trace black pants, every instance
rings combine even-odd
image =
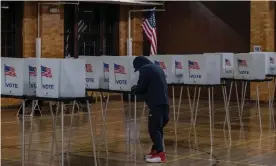
[[[159,105],[152,108],[150,108],[148,120],[148,128],[149,134],[153,143],[152,150],[156,150],[158,152],[163,152],[163,128],[165,127],[169,120],[169,106],[167,105]]]

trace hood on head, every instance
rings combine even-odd
[[[141,56],[139,56],[135,58],[133,62],[133,66],[135,70],[135,72],[139,70],[139,69],[145,65],[153,63],[151,61],[145,57]]]

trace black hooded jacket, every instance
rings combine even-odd
[[[140,94],[144,94],[145,96],[145,100],[149,108],[154,108],[152,107],[165,104],[169,104],[168,97],[168,86],[166,81],[166,77],[164,71],[158,66],[154,64],[149,60],[145,57],[141,56],[134,58],[133,64],[135,71],[139,71],[139,79],[137,85],[133,90],[135,93]]]

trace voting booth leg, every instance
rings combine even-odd
[[[175,140],[177,144],[178,138],[177,140],[178,136],[178,127],[179,117],[181,106],[182,99],[183,87],[181,86],[179,99],[178,103],[178,107],[177,112],[175,126],[176,136],[176,140]]]
[[[237,83],[235,80],[235,86],[236,96],[237,106],[239,113],[240,116],[240,110],[241,112],[240,107],[239,95],[238,90]],[[241,98],[242,98],[242,97],[241,96]]]
[[[269,106],[270,120],[270,125],[274,125],[269,127],[272,128],[272,126],[274,130],[275,129],[275,125],[274,114],[273,103],[274,97],[275,91],[274,93],[275,89],[275,85],[273,88],[273,93],[271,96],[270,86],[270,82],[268,82],[268,86],[269,98]]]
[[[191,120],[190,124],[189,137],[190,139],[191,131],[191,130],[194,126],[194,122],[195,118],[194,120],[194,115],[196,111],[195,112],[195,107],[197,92],[197,87],[194,88],[194,92],[192,104],[191,101],[189,89],[189,87],[187,87],[188,99],[190,108]],[[199,92],[200,94],[200,91]],[[198,104],[197,105],[198,107]]]
[[[262,132],[262,121],[260,109],[260,101],[259,96],[260,98],[259,93],[259,84],[257,84],[256,90],[257,102],[257,106],[259,118],[260,130],[261,134]]]
[[[134,132],[135,130],[134,134],[135,132],[134,139],[135,139],[134,144],[135,142],[134,147],[134,161],[136,164],[136,153],[137,149],[136,151],[137,147],[137,141],[138,143],[137,138],[137,107],[136,98],[137,100],[136,95],[134,95]]]
[[[53,107],[51,102],[49,102],[50,111],[52,119],[52,126],[53,134],[52,139],[51,143],[52,142],[50,158],[50,164],[48,165],[51,165],[53,160],[53,156],[54,154],[53,152],[54,148],[54,144],[56,148],[56,151],[58,155],[59,164],[60,164],[60,160],[59,153],[58,143],[56,137],[56,122],[58,114],[59,103],[57,103],[56,111],[56,115],[54,115],[52,107]]]
[[[108,144],[106,134],[106,119],[107,109],[109,101],[109,96],[110,96],[108,92],[107,96],[106,101],[104,101],[104,97],[103,92],[100,92],[101,109],[102,117],[102,126],[101,135],[100,137],[102,141],[104,136],[104,141],[106,153],[107,157],[108,155]],[[101,146],[102,145],[100,142],[99,149]],[[99,150],[100,153],[100,148]]]
[[[39,111],[41,117],[42,113],[38,103],[38,100],[33,100],[32,102],[31,113],[28,115],[24,115],[25,116],[33,116],[34,115],[34,111],[37,110]],[[21,116],[20,114],[21,110],[23,107],[22,108],[23,100],[17,112],[17,116]],[[25,108],[26,106],[26,100],[25,102]],[[23,117],[23,113],[22,115]]]
[[[239,112],[240,125],[242,126],[243,125],[242,120],[243,111],[244,107],[245,98],[247,87],[248,82],[246,81],[244,82],[242,82],[242,90],[241,99],[241,103],[240,107]]]
[[[21,156],[22,162],[22,166],[24,166],[25,162],[25,115],[24,117],[25,113],[25,100],[26,102],[25,98],[22,103],[22,115],[23,113],[22,120],[22,135],[21,133],[22,137],[22,140],[21,145],[22,143],[22,147],[21,151],[22,149]]]
[[[194,115],[193,116],[194,110],[194,105],[195,101],[196,93],[197,88],[195,86],[194,90],[193,103],[191,103],[191,100],[189,88],[187,85],[187,94],[189,103],[190,111],[190,116],[191,116],[190,120],[191,118],[190,123],[190,130],[191,128],[193,123],[193,119]],[[189,137],[190,139],[191,130],[189,132]]]
[[[89,105],[89,101],[87,100],[86,102],[88,113],[89,122],[90,126],[90,133],[92,145],[93,150],[94,164],[96,166],[97,166],[97,162],[96,149],[95,141],[93,131],[91,116],[91,111]]]
[[[196,90],[195,89],[194,100],[193,105],[195,103],[195,99],[196,95],[197,95],[196,103],[195,110],[191,110],[194,111],[194,117],[192,119],[192,125],[190,127],[189,136],[190,136],[192,128],[195,128],[197,115],[199,104],[199,100],[201,92],[201,86],[200,88],[199,86],[198,91],[196,94]],[[194,106],[193,107],[194,109]]]
[[[174,132],[175,136],[174,134],[175,138],[175,142],[177,142],[177,137],[176,124],[176,120],[175,107],[176,107],[175,104],[175,95],[174,86],[172,86],[172,90],[173,100],[173,111],[174,125]]]
[[[33,100],[32,103],[32,111],[30,115],[31,116],[33,116],[36,109],[37,110],[38,110],[40,114],[41,117],[42,113],[40,107],[38,103],[38,100]]]
[[[227,100],[226,101],[227,105],[226,106],[228,109],[228,113],[229,111],[229,107],[231,98],[233,83],[233,81],[231,81],[230,85],[229,94],[227,98],[227,90],[225,86],[226,94],[225,92],[226,96],[225,96]],[[226,126],[226,122],[228,121],[227,119],[227,115],[225,115],[224,128],[223,126],[224,130]],[[230,118],[229,120],[230,123]]]
[[[226,86],[222,86],[222,89],[224,101],[224,105],[225,109],[226,117],[228,127],[228,131],[230,144],[231,144],[231,125],[229,111],[229,99],[231,94],[231,90],[232,86],[231,87],[232,83],[230,86],[229,98],[227,98],[227,91]]]
[[[215,111],[211,109],[213,109],[213,104],[212,106],[213,102],[213,87],[211,87],[211,90],[209,86],[208,88],[208,97],[209,105],[208,103],[209,107],[209,124],[210,130],[209,128],[210,132],[210,139],[211,149],[212,151],[213,143],[213,128],[212,121],[213,123],[212,116],[212,111]]]
[[[69,132],[68,145],[67,158],[68,162],[70,162],[69,157],[70,148],[71,138],[72,129],[74,117],[74,113],[75,105],[76,101],[74,99],[73,104],[72,111],[71,112],[70,123]],[[70,165],[70,163],[67,164]]]
[[[124,97],[122,93],[121,96],[121,100],[122,106],[123,120],[124,126],[126,126],[127,125],[126,120],[124,106],[125,106],[124,103]],[[127,137],[125,137],[126,141],[125,139],[126,147],[127,150],[128,148],[128,141]],[[126,131],[125,134],[127,133]]]

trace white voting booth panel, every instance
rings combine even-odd
[[[232,53],[205,53],[202,55],[216,55],[220,56],[221,60],[221,78],[233,78],[234,76],[234,54]]]
[[[171,83],[184,83],[184,75],[185,71],[184,69],[184,65],[187,65],[186,61],[187,63],[186,56],[184,55],[169,55],[172,56],[172,63],[171,74],[170,79],[171,77]]]
[[[134,72],[133,63],[135,56],[119,56],[121,57],[116,57],[116,59],[109,63],[110,67],[109,78],[109,89],[112,90],[130,91],[132,86],[135,85],[137,85],[138,78],[139,76],[139,72]]]
[[[1,65],[2,69],[1,76],[1,94],[10,95],[20,96],[23,95],[23,70],[24,60],[20,58],[11,58],[1,57]]]
[[[81,59],[59,59],[41,58],[37,60],[37,96],[42,97],[58,98],[59,97],[84,97],[85,95],[85,60]]]
[[[23,74],[24,92],[23,90],[24,95],[27,95],[32,96],[36,95],[36,87],[37,75],[36,58],[25,58],[24,61]]]
[[[190,84],[220,84],[220,70],[221,64],[220,57],[216,55],[205,55],[200,54],[196,55],[185,55],[186,57],[185,61],[186,65],[184,65],[184,71],[185,69],[184,78],[185,83]]]
[[[265,56],[266,60],[266,74],[268,74],[275,75],[276,73],[276,52],[250,52],[250,54],[255,54],[263,56]]]
[[[262,56],[262,55],[263,54],[255,52],[257,53],[245,53],[235,54],[234,59],[234,67],[235,65],[234,72],[234,78],[237,79],[265,79],[266,75],[266,56]]]
[[[102,67],[101,68],[103,71],[103,75],[100,76],[100,88],[105,89],[109,89],[110,80],[109,75],[110,77],[110,68],[111,68],[110,64],[113,64],[111,63],[119,57],[113,56],[103,55],[101,56],[100,57],[102,61],[102,65],[101,63]]]
[[[172,83],[172,55],[153,55],[149,57],[149,60],[153,62],[155,64],[159,66],[164,72],[166,76],[166,79],[167,83]]]
[[[80,59],[85,59],[86,61],[85,67],[86,71],[86,79],[85,77],[86,83],[86,88],[93,89],[99,89],[102,82],[104,82],[104,72],[103,61],[101,57],[97,56],[79,56]]]

